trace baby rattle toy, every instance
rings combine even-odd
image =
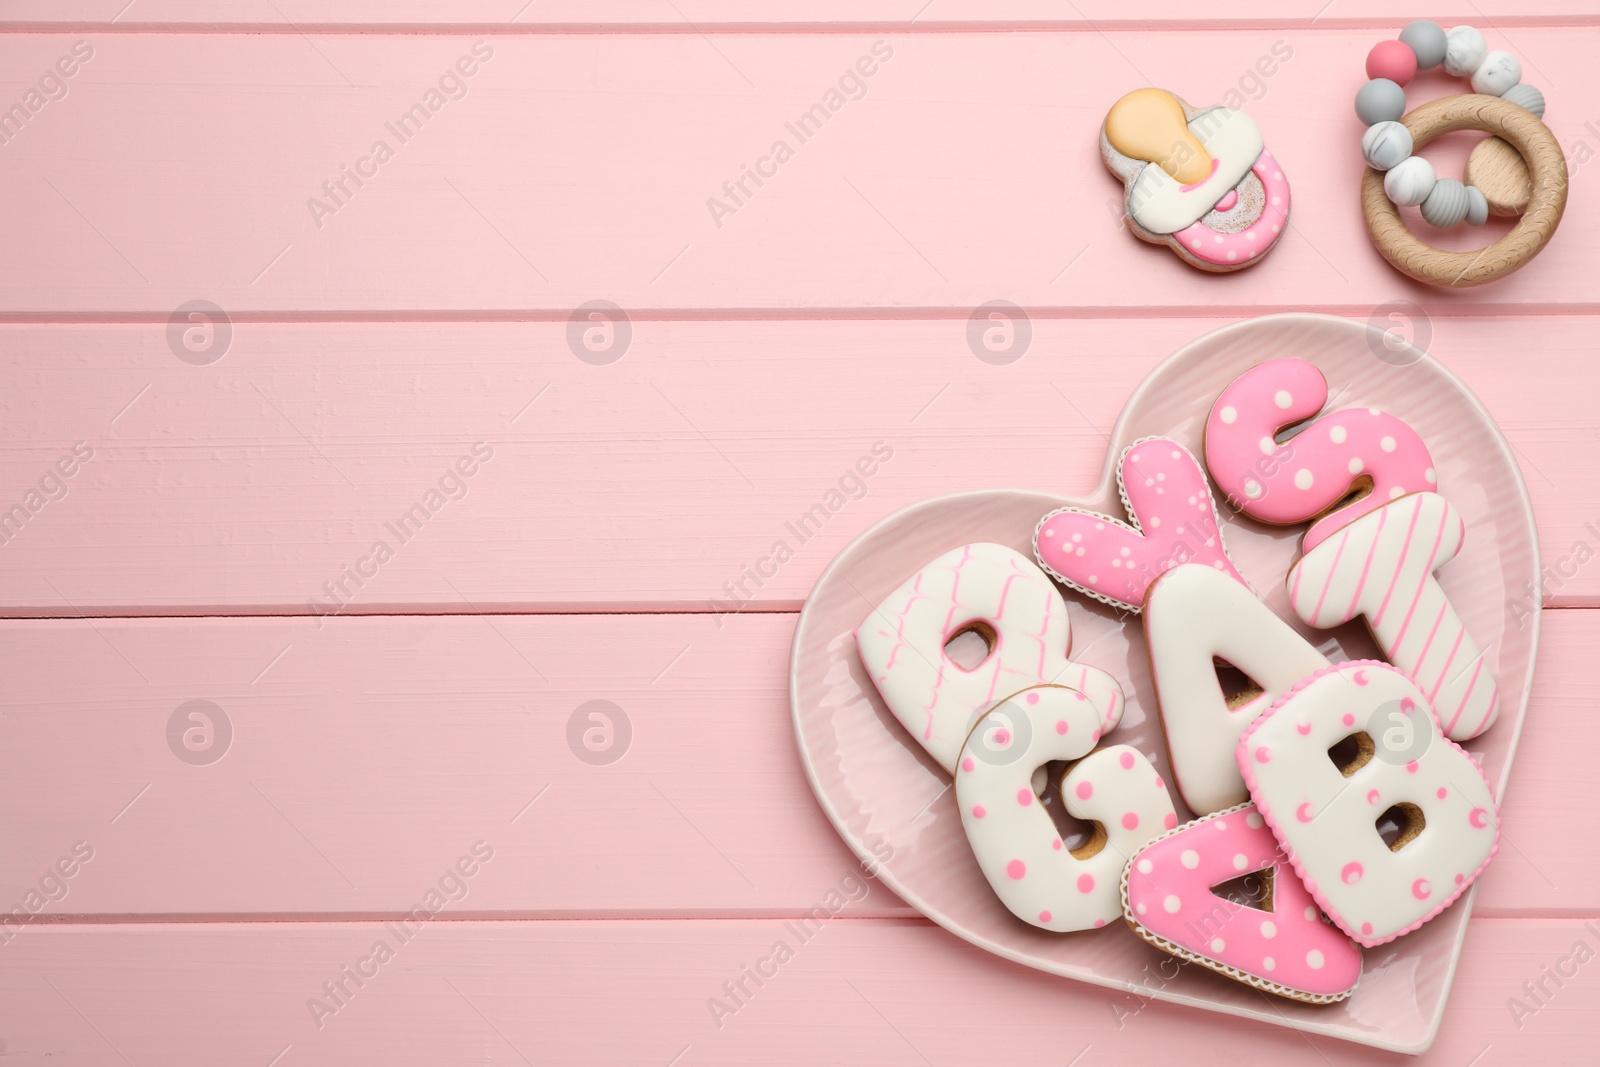
[[[1209,272],[1228,272],[1258,263],[1280,238],[1289,212],[1289,186],[1278,163],[1266,149],[1257,124],[1240,110],[1222,107],[1195,109],[1165,89],[1145,88],[1128,93],[1113,105],[1101,129],[1100,148],[1106,167],[1125,183],[1125,213],[1134,235],[1150,243],[1167,245],[1188,264]]]
[[[1420,19],[1408,25],[1395,40],[1379,42],[1366,57],[1367,82],[1356,94],[1355,111],[1368,127],[1362,139],[1362,153],[1369,167],[1362,184],[1362,207],[1375,247],[1393,267],[1416,280],[1448,287],[1468,287],[1494,281],[1522,267],[1542,250],[1559,225],[1567,197],[1567,171],[1561,147],[1541,119],[1546,107],[1542,92],[1522,82],[1520,63],[1506,51],[1489,51],[1480,30],[1458,25],[1447,32],[1434,22]],[[1509,233],[1483,250],[1454,252],[1433,247],[1411,233],[1398,214],[1400,206],[1419,206],[1424,220],[1434,228],[1484,224],[1490,215],[1522,216]],[[1460,130],[1477,130],[1496,134],[1473,148],[1462,180],[1437,177],[1433,165],[1414,152],[1441,135]],[[1441,65],[1450,75],[1469,77],[1473,93],[1438,99],[1405,114],[1405,87],[1418,71]]]

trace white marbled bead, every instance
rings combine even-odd
[[[1498,97],[1520,82],[1522,70],[1519,61],[1508,52],[1497,50],[1487,53],[1483,61],[1472,73],[1471,85],[1474,92]]]
[[[1469,224],[1473,226],[1482,226],[1487,222],[1489,211],[1486,197],[1478,188],[1468,185],[1466,189],[1468,204],[1466,218]]]
[[[1389,199],[1398,206],[1415,206],[1423,203],[1432,191],[1436,180],[1435,170],[1429,161],[1419,156],[1411,156],[1389,169],[1385,176],[1384,189]]]
[[[1465,187],[1460,181],[1450,178],[1444,178],[1436,181],[1430,193],[1421,206],[1421,213],[1425,221],[1436,228],[1443,229],[1453,227],[1465,219],[1468,213],[1468,198]]]
[[[1471,75],[1483,61],[1487,53],[1487,44],[1481,32],[1472,27],[1463,25],[1450,28],[1446,35],[1447,46],[1444,61],[1444,68],[1449,74],[1460,77]]]
[[[1534,87],[1523,82],[1513,86],[1501,94],[1501,98],[1526,109],[1537,118],[1542,118],[1545,112],[1546,103],[1542,92]]]
[[[1362,137],[1362,153],[1368,165],[1377,170],[1386,171],[1411,155],[1413,148],[1413,138],[1409,130],[1399,121],[1388,120],[1371,125]]]

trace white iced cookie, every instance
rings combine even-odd
[[[1144,613],[1148,652],[1177,788],[1189,808],[1202,815],[1243,802],[1249,796],[1234,757],[1239,735],[1263,712],[1303,679],[1327,666],[1329,661],[1237,579],[1206,565],[1186,564],[1162,574],[1149,589]],[[1217,674],[1215,660],[1222,659],[1248,675],[1258,688],[1227,700]]]
[[[1176,826],[1176,813],[1164,783],[1146,757],[1127,745],[1093,751],[1100,735],[1100,716],[1082,694],[1063,687],[1039,687],[1010,697],[981,719],[960,754],[954,789],[967,839],[988,882],[1007,909],[1030,924],[1056,932],[1095,929],[1121,916],[1120,877],[1129,857],[1148,840]],[[1067,849],[1033,785],[1036,771],[1052,760],[1079,760],[1061,780],[1061,799],[1070,815],[1097,824],[1094,836],[1078,849]]]
[[[856,631],[860,659],[891,712],[947,772],[954,772],[958,753],[978,717],[1007,697],[1029,687],[1051,684],[1070,686],[1085,695],[1096,711],[1102,733],[1114,727],[1122,714],[1123,696],[1117,681],[1100,669],[1068,661],[1072,633],[1062,594],[1030,559],[1009,548],[993,543],[976,543],[953,550],[928,564],[876,607]],[[987,657],[970,671],[953,660],[945,649],[952,639],[965,632],[977,632],[990,648]]]
[[[1498,687],[1483,654],[1470,636],[1432,573],[1458,555],[1466,531],[1462,518],[1444,497],[1430,491],[1403,495],[1347,525],[1307,552],[1291,569],[1288,579],[1292,606],[1302,620],[1321,629],[1336,626],[1362,615],[1386,657],[1416,681],[1438,714],[1446,735],[1459,742],[1481,734],[1493,724],[1498,714]]]
[[[1444,736],[1422,690],[1403,673],[1380,661],[1352,661],[1317,673],[1262,715],[1242,737],[1235,756],[1255,802],[1318,904],[1339,927],[1364,946],[1377,946],[1415,929],[1449,905],[1473,883],[1497,849],[1498,815],[1490,788],[1476,762]],[[1386,842],[1379,825],[1391,820],[1398,833]]]

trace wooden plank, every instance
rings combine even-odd
[[[1344,1067],[1378,1060],[1370,1048],[1053,978],[987,954],[926,923],[871,920],[830,922],[801,945],[775,919],[731,921],[431,922],[403,944],[384,925],[355,923],[70,927],[30,930],[7,945],[0,980],[9,1007],[8,1048],[50,1051],[70,1065],[186,1063],[198,1047],[217,1064],[379,1064],[558,1063],[615,1064],[839,1064],[1076,1063],[1086,1065],[1160,1062],[1179,1047],[1194,1064],[1314,1062]],[[1595,927],[1567,920],[1476,920],[1471,924],[1438,1041],[1416,1064],[1458,1067],[1493,1049],[1482,1062],[1586,1063],[1600,987],[1571,957],[1577,943],[1596,948]],[[783,939],[794,954],[732,1014],[714,1019],[707,1005]],[[379,940],[391,946],[390,958],[358,987],[342,971],[370,959]],[[307,1002],[327,998],[322,983],[344,980],[346,991],[334,1013],[314,1015]],[[1545,980],[1539,1009],[1513,1014],[1513,998],[1529,1005],[1521,983]],[[1545,976],[1557,965],[1577,971],[1558,987]],[[1152,985],[1160,981],[1162,955],[1151,948]],[[1405,982],[1407,976],[1368,973],[1368,981]],[[1179,981],[1227,982],[1202,972]]]
[[[1200,4],[1155,0],[1132,10],[1111,0],[1083,0],[1067,5],[1041,0],[902,0],[734,3],[723,0],[632,0],[604,3],[575,0],[468,0],[443,6],[419,0],[339,0],[320,4],[309,0],[235,0],[222,8],[198,0],[93,0],[19,0],[8,5],[0,29],[73,26],[96,31],[228,27],[279,31],[292,27],[309,31],[330,27],[459,27],[506,33],[516,28],[549,29],[598,26],[683,31],[796,26],[815,27],[881,26],[894,28],[1008,25],[1107,29],[1136,24],[1206,28],[1262,25],[1294,27],[1370,25],[1382,30],[1394,30],[1405,21],[1377,0],[1353,0],[1330,7],[1322,0],[1287,0],[1267,10],[1215,3]],[[1430,9],[1430,16],[1447,26],[1456,22],[1501,27],[1587,21],[1594,11],[1579,0],[1545,0],[1536,14],[1508,0],[1447,0]]]
[[[43,106],[7,144],[0,196],[29,208],[1,219],[0,314],[62,318],[84,313],[165,318],[178,306],[203,297],[240,316],[383,311],[565,317],[580,304],[602,298],[631,309],[968,309],[997,298],[1029,307],[1128,315],[1315,307],[1368,312],[1401,294],[1472,312],[1595,308],[1583,235],[1600,228],[1600,199],[1573,195],[1563,229],[1534,266],[1483,290],[1424,294],[1395,274],[1369,245],[1357,207],[1360,125],[1349,104],[1374,31],[1245,29],[1206,36],[1207,69],[1171,84],[1193,102],[1245,104],[1295,185],[1291,231],[1264,266],[1219,281],[1122,231],[1120,190],[1098,162],[1095,130],[1120,92],[1194,68],[1195,34],[1178,31],[888,34],[556,34],[474,39],[471,34],[217,35],[197,49],[185,34],[118,34],[100,39],[59,100]],[[1580,101],[1600,97],[1599,28],[1526,27],[1490,43],[1512,49],[1551,96],[1549,122],[1577,168],[1600,144]],[[18,96],[74,46],[71,35],[24,34],[0,40],[0,63]],[[847,77],[825,124],[801,137],[788,129]],[[388,128],[416,105],[429,116],[402,139]],[[1459,80],[1429,76],[1414,99],[1460,88]],[[1460,165],[1463,143],[1433,156],[1447,174]],[[1434,240],[1465,247],[1484,235],[1463,230]],[[760,187],[742,176],[747,165],[772,172]],[[793,158],[762,164],[782,139]],[[341,167],[366,168],[358,186]]]
[[[319,628],[309,619],[30,621],[0,623],[0,671],[8,681],[0,707],[7,743],[0,747],[0,817],[8,842],[0,857],[0,901],[14,907],[81,840],[95,852],[43,918],[398,916],[480,839],[496,850],[491,870],[460,908],[468,916],[770,915],[803,912],[857,866],[814,801],[792,741],[785,672],[793,615],[749,615],[719,632],[708,616],[344,617]],[[1549,611],[1533,704],[1503,815],[1504,847],[1478,890],[1479,915],[1564,915],[1600,912],[1600,855],[1571,846],[1571,821],[1549,813],[1589,810],[1598,788],[1585,762],[1599,687],[1582,665],[1600,637],[1600,611]],[[613,763],[596,766],[578,758],[582,729],[605,725],[579,710],[593,700],[611,701]],[[209,765],[179,759],[182,730],[207,726],[179,707],[205,699],[215,732]],[[906,916],[906,906],[875,884],[860,913]],[[929,802],[952,804],[930,781]]]
[[[163,325],[0,326],[0,512],[25,501],[80,440],[95,453],[19,530],[0,526],[0,613],[15,615],[413,611],[690,610],[797,610],[823,567],[848,540],[892,510],[940,493],[1006,485],[1078,493],[1098,479],[1109,430],[1130,391],[1167,354],[1225,321],[1159,318],[1143,322],[1034,318],[1030,350],[1008,367],[982,363],[967,346],[965,319],[766,322],[637,320],[621,361],[598,367],[574,357],[565,323],[236,324],[227,354],[208,367],[175,359]],[[1588,562],[1600,540],[1600,473],[1592,447],[1600,422],[1583,388],[1600,319],[1591,316],[1493,320],[1439,316],[1411,326],[1493,411],[1522,462],[1543,534],[1547,599],[1555,605],[1600,604],[1600,570]],[[474,477],[452,480],[422,530],[397,523],[465,459]],[[794,555],[772,575],[749,577],[781,540]],[[394,553],[373,575],[373,545],[381,539]],[[822,503],[827,522],[795,523]],[[477,441],[494,451],[488,463],[473,457]],[[871,450],[880,441],[893,457],[879,463]]]

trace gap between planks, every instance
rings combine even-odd
[[[110,36],[159,35],[337,36],[341,35],[518,36],[600,35],[613,36],[718,35],[856,35],[872,33],[919,35],[994,33],[1044,33],[1096,35],[1111,32],[1169,32],[1218,33],[1309,30],[1370,30],[1392,32],[1398,20],[1379,17],[1316,17],[1296,18],[1189,20],[1168,19],[923,21],[918,19],[847,22],[736,22],[614,23],[598,22],[536,23],[488,22],[466,23],[260,23],[77,21],[0,21],[0,33],[33,35],[88,33]],[[1480,19],[1489,29],[1582,29],[1600,26],[1600,15],[1522,15]]]

